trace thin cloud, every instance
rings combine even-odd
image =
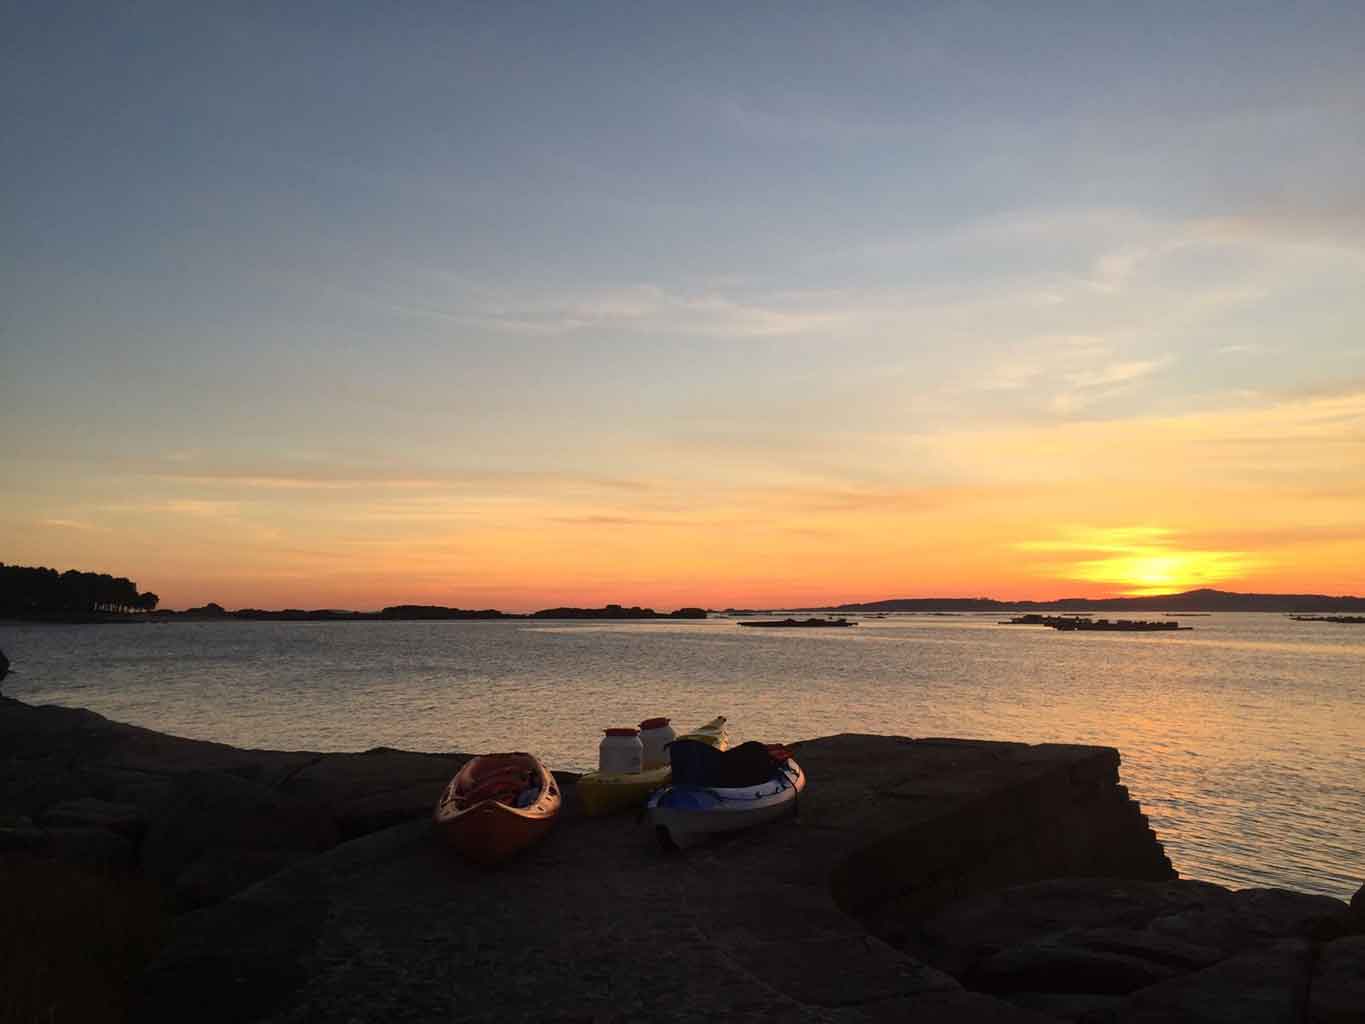
[[[306,471],[275,472],[246,469],[200,469],[182,472],[153,471],[145,475],[161,480],[190,484],[235,486],[250,489],[277,490],[446,490],[485,486],[521,488],[553,485],[576,488],[636,492],[649,490],[654,485],[641,480],[600,476],[528,471],[463,471],[425,474],[393,473],[383,470],[360,471],[338,468],[319,468]]]
[[[1154,360],[1138,360],[1112,363],[1096,370],[1079,372],[1067,375],[1066,381],[1077,389],[1087,389],[1109,387],[1114,385],[1130,383],[1152,375],[1169,366],[1174,360],[1173,356],[1168,355]]]
[[[817,307],[784,307],[778,303],[790,301],[790,296],[772,301],[740,299],[717,291],[690,293],[668,290],[650,283],[618,288],[600,288],[556,295],[541,289],[492,293],[487,288],[470,292],[445,309],[412,302],[388,303],[388,309],[407,315],[431,317],[495,331],[536,336],[568,336],[587,331],[655,331],[709,338],[757,338],[791,336],[828,328],[847,320],[847,310]]]
[[[39,525],[53,528],[89,532],[112,532],[111,528],[104,526],[80,520],[60,518],[39,519]]]

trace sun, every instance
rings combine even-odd
[[[1244,576],[1258,565],[1245,552],[1181,549],[1172,530],[1158,527],[1123,527],[1103,529],[1086,528],[1072,531],[1072,536],[1065,540],[1026,542],[1017,546],[1023,549],[1072,553],[1074,560],[1050,566],[1050,571],[1061,578],[1115,587],[1126,596],[1147,596],[1173,593],[1210,585]]]
[[[1127,596],[1145,596],[1179,592],[1213,584],[1243,575],[1249,568],[1249,562],[1238,553],[1209,551],[1164,551],[1128,555],[1077,562],[1071,567],[1070,578],[1116,586]]]
[[[1178,586],[1207,575],[1199,571],[1196,556],[1177,554],[1141,556],[1126,560],[1121,566],[1119,575],[1128,586],[1145,590]]]

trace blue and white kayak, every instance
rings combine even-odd
[[[705,841],[713,835],[741,830],[778,819],[795,811],[798,795],[805,787],[805,775],[795,760],[790,758],[775,765],[775,774],[768,781],[743,787],[725,788],[676,783],[653,793],[647,804],[647,818],[661,844],[667,847],[687,848]]]

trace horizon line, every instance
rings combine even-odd
[[[678,604],[677,609],[698,608],[708,611],[804,611],[839,610],[853,607],[902,601],[951,603],[986,602],[1002,605],[1050,604],[1062,602],[1097,603],[1119,601],[1157,602],[1188,597],[1199,594],[1242,598],[1281,599],[1301,598],[1340,601],[1365,601],[1361,595],[1311,592],[1279,592],[1233,591],[1207,587],[1157,594],[1119,594],[1099,597],[1069,596],[1042,598],[1037,597],[1004,599],[981,595],[954,597],[938,595],[888,597],[817,604],[797,604],[753,606],[729,605],[725,607],[699,604]],[[482,608],[411,602],[398,602],[371,609],[355,609],[334,607],[316,608],[291,607],[276,609],[245,605],[225,612],[258,611],[262,612],[297,611],[360,614],[377,614],[388,608],[438,608],[456,611],[497,611],[507,615],[528,615],[556,608],[590,609],[614,607],[653,610],[653,606],[610,601],[603,605],[556,604],[513,611],[487,607]],[[219,604],[211,600],[202,605],[176,609],[162,608],[156,612],[184,612]]]

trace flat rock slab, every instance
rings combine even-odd
[[[280,788],[295,798],[321,804],[333,815],[343,836],[353,838],[429,813],[444,787],[468,759],[469,755],[416,753],[386,748],[377,748],[361,753],[322,754],[283,781]]]
[[[922,923],[914,948],[932,962],[985,990],[1120,993],[1139,989],[1172,975],[1205,968],[1231,957],[1287,938],[1319,939],[1342,935],[1350,922],[1344,901],[1274,889],[1228,890],[1212,884],[1187,880],[1162,882],[1110,879],[1056,879],[988,893],[952,904]]]
[[[1349,929],[1349,911],[1345,902],[1326,896],[1304,894],[1281,889],[1252,888],[1232,891],[1228,900],[1182,910],[1153,919],[1147,927],[1150,931],[1195,944],[1225,949],[1231,953],[1250,949],[1274,939],[1296,937],[1319,939],[1335,938]]]
[[[793,841],[803,828],[796,822],[778,823],[692,856],[663,854],[650,833],[629,818],[563,820],[547,841],[497,870],[469,867],[439,842],[425,822],[404,825],[341,846],[185,922],[149,978],[144,1014],[148,1020],[173,1018],[198,979],[222,993],[204,1020],[336,1021],[449,1019],[467,1021],[636,1019],[643,1020],[740,1019],[861,1020],[864,1007],[960,988],[953,979],[893,950],[811,891],[800,894],[815,926],[805,930],[791,916],[770,918],[761,911],[788,892],[760,870],[769,845]],[[747,918],[734,896],[751,899],[755,913]]]
[[[1294,939],[1278,942],[1267,948],[1228,959],[1218,965],[1135,992],[1115,1013],[1099,1018],[1110,1024],[1154,1024],[1177,1021],[1187,1024],[1298,1024],[1302,1019],[1307,999],[1312,953],[1308,940]]]
[[[1120,933],[1140,932],[1155,918],[1224,905],[1232,901],[1229,891],[1213,884],[1187,880],[1157,882],[1125,879],[1051,879],[970,897],[947,906],[920,925],[918,948],[956,974],[966,974],[979,962],[1012,947],[1043,942],[1064,934],[1083,944],[1085,934],[1095,931],[1093,946],[1103,949],[1107,931],[1111,951],[1135,953],[1131,936],[1126,948],[1118,941]],[[1156,955],[1155,962],[1167,962],[1167,957]],[[1154,935],[1145,941],[1149,945],[1158,938]]]
[[[292,952],[281,952],[278,935],[261,933],[270,914],[223,911],[189,919],[149,979],[148,1007],[176,1008],[187,977],[236,979],[218,1002],[224,1020],[266,1019],[277,1022],[377,1020],[739,1020],[860,1021],[885,1020],[1040,1021],[1037,1012],[962,989],[956,980],[873,936],[837,902],[831,879],[853,854],[873,843],[884,857],[941,819],[1024,784],[1037,795],[1055,782],[1069,793],[1078,775],[1112,787],[1117,759],[1099,748],[1032,748],[1023,745],[845,736],[799,744],[796,752],[810,780],[795,817],[680,854],[665,854],[635,816],[582,817],[569,784],[562,818],[546,841],[498,870],[474,869],[438,843],[424,820],[357,839],[261,883],[224,904],[286,906],[295,890],[326,909],[285,915],[312,925],[292,929]],[[856,889],[864,895],[901,882],[865,877]]]
[[[147,825],[140,858],[146,871],[172,884],[181,907],[204,905],[263,878],[226,901],[181,918],[175,937],[147,978],[140,1019],[305,1020],[699,1019],[860,1021],[936,1017],[927,999],[958,1020],[1029,1020],[1032,1011],[963,990],[954,979],[869,934],[870,917],[894,903],[897,916],[990,886],[1059,874],[1095,874],[1115,863],[1141,877],[1170,878],[1172,869],[1138,809],[1118,783],[1118,753],[1110,748],[844,735],[793,745],[811,783],[799,802],[799,817],[679,856],[665,857],[634,819],[580,817],[569,777],[563,818],[548,841],[498,872],[471,869],[435,843],[426,820],[436,796],[465,756],[382,750],[352,754],[239,750],[112,722],[85,711],[0,700],[0,812],[13,824],[6,841],[23,847],[43,814],[95,813],[94,800],[131,807]],[[319,848],[358,836],[318,856]]]
[[[191,772],[176,776],[165,809],[151,827],[142,845],[141,864],[148,876],[169,887],[176,905],[185,909],[210,905],[279,870],[292,860],[322,852],[335,845],[338,837],[333,819],[315,805],[291,797],[278,790],[225,773]]]
[[[88,797],[58,803],[46,809],[39,818],[39,824],[45,827],[91,827],[108,829],[132,838],[137,838],[146,826],[146,818],[136,805]]]
[[[1062,940],[1045,940],[1013,946],[989,957],[975,967],[968,979],[971,988],[997,993],[1034,992],[1107,994],[1124,994],[1164,981],[1180,973],[1177,969],[1134,954],[1095,949]]]

